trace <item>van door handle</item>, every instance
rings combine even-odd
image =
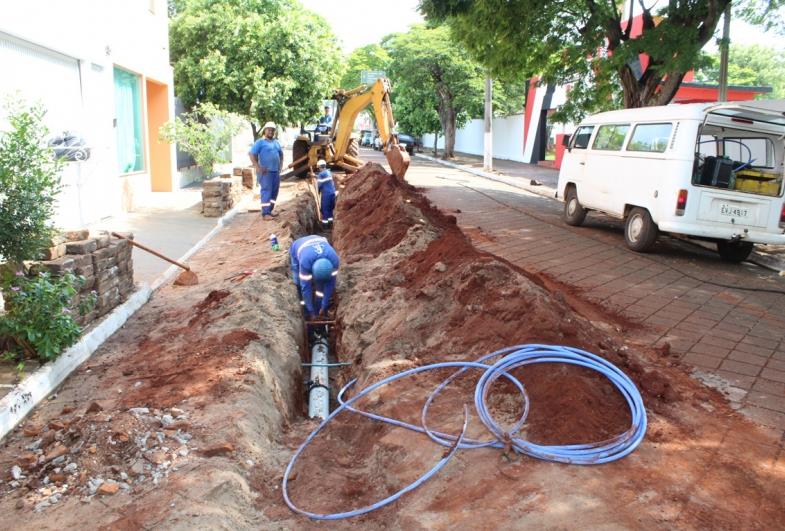
[[[585,165],[585,162],[581,162],[578,164],[582,165]]]

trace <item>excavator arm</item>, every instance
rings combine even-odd
[[[394,125],[394,120],[389,96],[390,90],[389,80],[380,77],[369,89],[364,86],[359,87],[350,91],[339,91],[334,95],[339,104],[339,112],[334,125],[334,162],[344,167],[351,166],[359,167],[363,162],[347,154],[353,127],[356,119],[360,112],[370,105],[372,106],[386,158],[394,175],[403,178],[408,168],[410,161],[409,155],[398,143],[397,136],[393,133]]]

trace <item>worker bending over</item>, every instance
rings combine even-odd
[[[317,183],[318,189],[321,199],[320,211],[323,224],[328,224],[333,222],[333,216],[336,198],[336,191],[333,179],[330,170],[328,169],[325,161],[320,159],[317,164],[318,175],[317,176]]]
[[[317,314],[321,316],[326,315],[335,286],[339,263],[339,256],[324,237],[312,235],[300,238],[294,241],[290,249],[290,261],[293,280],[298,289],[307,320],[313,319]]]

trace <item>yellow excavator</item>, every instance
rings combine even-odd
[[[398,142],[397,135],[394,131],[394,122],[390,98],[390,84],[387,78],[379,78],[370,87],[363,85],[351,90],[338,89],[332,97],[337,103],[337,109],[331,127],[319,127],[311,132],[301,129],[301,133],[293,144],[293,162],[288,166],[296,176],[305,176],[314,172],[318,160],[323,158],[332,169],[342,169],[349,173],[357,171],[364,163],[359,157],[358,139],[352,137],[352,131],[356,119],[360,112],[370,105],[372,106],[383,150],[393,174],[400,178],[404,177],[410,162],[409,155]]]

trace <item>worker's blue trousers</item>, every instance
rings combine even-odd
[[[321,208],[320,208],[322,220],[323,223],[329,222],[333,222],[333,214],[335,206],[336,199],[335,192],[326,192],[321,195]]]
[[[275,206],[279,190],[280,180],[280,175],[278,171],[269,171],[265,174],[257,174],[257,179],[261,188],[261,211],[262,215],[267,215],[271,214]]]

